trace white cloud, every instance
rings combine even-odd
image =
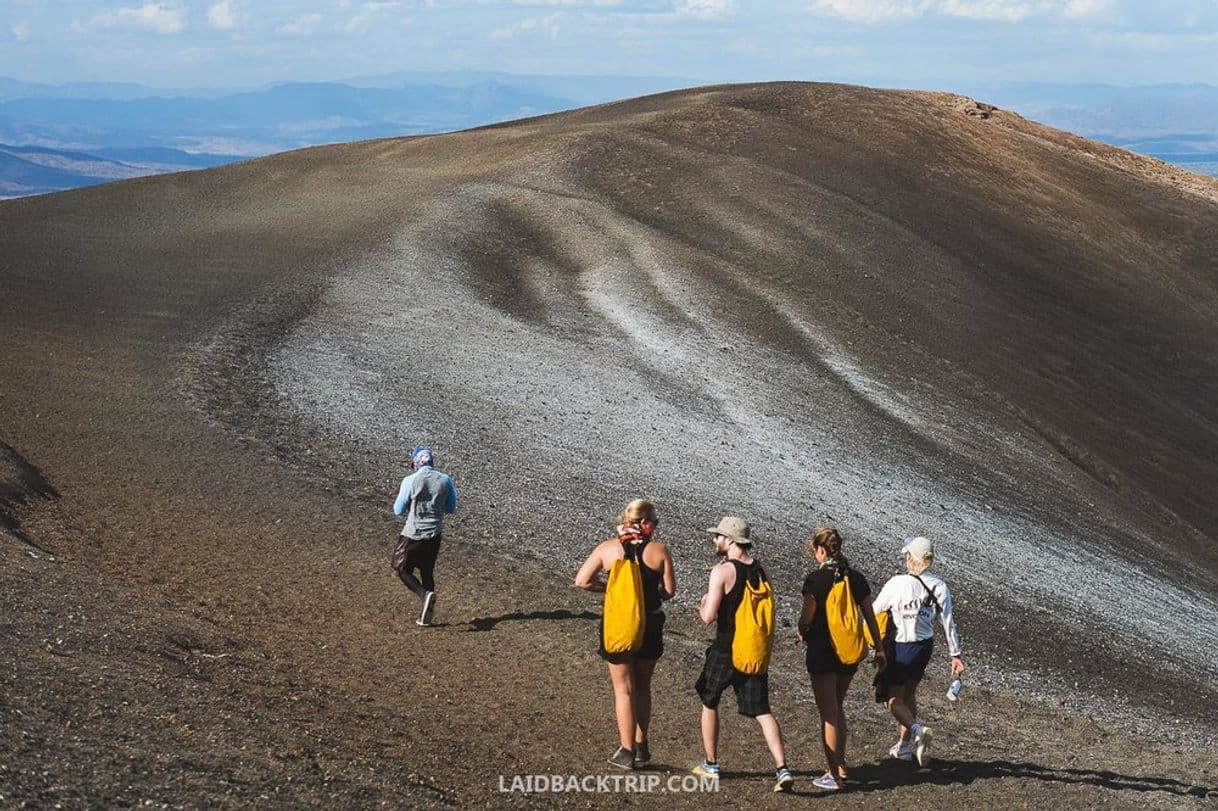
[[[733,0],[678,0],[674,9],[675,14],[682,16],[710,17],[721,16],[732,10]]]
[[[343,30],[349,33],[360,33],[369,30],[375,18],[383,11],[403,6],[405,4],[399,0],[372,0],[363,3],[359,11],[350,18],[343,26]],[[411,18],[407,17],[398,21],[403,23],[411,22]]]
[[[923,0],[814,0],[811,9],[834,16],[838,16],[853,22],[873,23],[909,20],[921,15],[928,3]]]
[[[210,26],[217,29],[224,30],[232,29],[237,26],[239,19],[236,0],[220,0],[207,8],[206,17]]]
[[[1013,23],[1020,21],[1030,16],[1044,11],[1045,7],[1054,4],[1042,2],[1027,2],[1023,0],[942,0],[938,8],[944,15],[969,19],[988,20]]]
[[[125,6],[95,17],[82,26],[76,23],[72,28],[143,28],[163,34],[179,33],[186,28],[185,11],[181,8],[171,7],[163,3],[148,3],[140,7]]]
[[[300,16],[280,26],[276,29],[276,33],[291,36],[305,36],[311,33],[322,20],[322,15],[318,13],[309,13]]]
[[[557,38],[560,32],[560,22],[563,16],[563,12],[557,12],[546,17],[536,18],[528,18],[517,24],[497,29],[490,34],[490,39],[504,40],[512,39],[521,34],[541,33],[547,35],[552,39]]]
[[[12,37],[18,41],[26,39],[29,35],[30,31],[30,27],[27,20],[22,20],[12,26],[11,31]]]
[[[855,22],[872,24],[908,21],[931,14],[957,18],[1014,23],[1036,16],[1044,16],[1080,19],[1098,16],[1109,11],[1113,0],[813,0],[811,10]]]
[[[351,17],[343,26],[343,30],[348,33],[361,33],[368,30],[373,20],[374,14],[366,10],[358,13]]]
[[[1077,19],[1100,15],[1108,12],[1112,6],[1112,0],[1068,0],[1063,11],[1063,15],[1068,18]]]

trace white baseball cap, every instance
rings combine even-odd
[[[934,544],[926,537],[919,536],[905,539],[901,550],[902,556],[907,553],[917,560],[923,561],[929,556],[934,554]]]

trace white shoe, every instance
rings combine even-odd
[[[415,623],[420,626],[426,626],[430,625],[434,608],[435,600],[435,591],[428,591],[423,598],[422,609],[419,619]]]
[[[911,728],[912,738],[912,748],[915,759],[919,765],[924,767],[929,764],[931,757],[929,752],[933,734],[933,730],[921,724],[916,724]]]
[[[914,760],[914,755],[910,742],[898,742],[891,747],[888,753],[890,758],[896,759],[909,762]]]

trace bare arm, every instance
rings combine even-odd
[[[604,592],[606,583],[597,576],[605,569],[602,554],[602,545],[598,545],[588,557],[582,565],[575,576],[574,585],[583,590],[593,592]]]
[[[670,551],[666,545],[663,546],[663,573],[661,581],[660,595],[662,599],[666,600],[670,599],[675,595],[676,589],[675,571]]]
[[[712,569],[709,580],[707,593],[702,598],[699,609],[699,614],[705,625],[715,622],[723,598],[727,590],[726,584],[729,573],[734,575],[734,571],[729,564],[720,564]]]
[[[869,593],[860,604],[861,611],[872,639],[876,641],[874,648],[874,657],[880,665],[886,664],[886,654],[879,630],[873,606],[875,596]]]

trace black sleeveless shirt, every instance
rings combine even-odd
[[[717,632],[714,645],[730,650],[735,630],[735,616],[743,597],[746,579],[756,585],[768,579],[764,570],[756,560],[748,564],[728,559],[735,569],[736,579],[732,588],[724,596],[717,613]]]
[[[643,556],[644,548],[652,541],[648,539],[638,543],[627,543],[623,544],[626,557],[634,559],[639,563],[644,599],[644,613],[651,614],[660,611],[662,603],[660,591],[662,576],[662,572],[657,572],[652,569],[644,562]]]

